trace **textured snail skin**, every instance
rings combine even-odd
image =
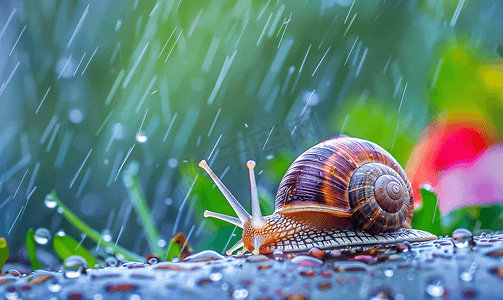
[[[243,228],[243,239],[228,251],[228,254],[241,247],[255,254],[262,253],[270,253],[277,249],[289,252],[307,250],[315,246],[323,249],[367,245],[433,240],[438,237],[424,231],[411,229],[411,222],[413,214],[413,201],[411,185],[400,165],[386,150],[371,141],[343,136],[339,136],[324,141],[310,148],[296,158],[285,174],[279,185],[275,201],[275,210],[272,215],[263,217],[260,212],[253,169],[256,164],[250,160],[247,164],[250,174],[253,216],[249,215],[212,172],[204,161],[199,164],[205,169],[222,191],[238,215],[240,219],[206,211],[205,216],[219,218]]]

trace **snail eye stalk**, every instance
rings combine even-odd
[[[250,191],[251,202],[252,210],[252,220],[251,220],[253,228],[262,228],[266,223],[261,213],[255,177],[254,168],[256,164],[253,160],[249,160],[246,164],[249,171]]]
[[[239,218],[241,225],[240,227],[242,228],[246,221],[251,218],[250,214],[245,210],[237,200],[225,186],[211,169],[208,165],[204,159],[198,165],[205,170],[217,186],[229,203]],[[228,222],[229,219],[221,219]],[[236,225],[234,222],[229,222],[231,223]],[[218,218],[222,215],[218,214],[220,216],[216,218]],[[233,218],[232,216],[228,218]],[[215,214],[217,213],[212,213]]]

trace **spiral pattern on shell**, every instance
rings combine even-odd
[[[350,219],[352,226],[371,232],[387,232],[396,231],[405,222],[410,225],[413,213],[413,206],[412,189],[403,169],[398,163],[385,149],[370,141],[344,136],[338,136],[324,141],[308,149],[295,160],[285,174],[279,186],[275,201],[275,212],[284,214],[302,212],[312,212],[327,213],[338,217]],[[355,172],[358,174],[353,184],[373,185],[352,192],[351,197],[356,198],[350,201],[350,189],[355,189],[356,185],[349,186]],[[370,209],[379,207],[383,205],[385,209],[379,208],[378,212],[391,215],[376,216]],[[372,178],[364,179],[360,178],[362,170],[365,176],[369,171]],[[381,186],[386,186],[376,192],[373,186],[376,182]],[[381,199],[375,195],[388,196]],[[375,201],[369,202],[370,197]]]

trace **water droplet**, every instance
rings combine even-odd
[[[443,295],[444,293],[444,288],[440,283],[440,281],[439,281],[435,284],[430,284],[426,286],[426,290],[427,294],[433,297],[439,297]]]
[[[471,272],[463,271],[465,272],[461,272],[460,277],[460,279],[466,282],[472,281],[473,277],[474,277],[472,272]]]
[[[421,188],[431,192],[435,192],[434,191],[433,187],[429,184],[425,184],[421,186]]]
[[[411,272],[407,274],[407,278],[409,281],[413,281],[414,279],[414,274]]]
[[[165,200],[165,204],[168,206],[172,205],[173,201],[173,199],[171,198],[166,198]]]
[[[69,112],[69,117],[70,121],[76,124],[82,122],[84,116],[81,110],[77,109],[74,109]]]
[[[283,251],[280,249],[276,249],[273,251],[273,255],[283,255]]]
[[[70,278],[76,278],[80,276],[85,270],[87,267],[87,263],[85,259],[80,256],[76,255],[72,255],[64,260],[63,267],[65,277]]]
[[[47,194],[44,200],[44,205],[45,203],[46,207],[51,208],[51,209],[56,207],[57,205],[57,203],[52,194]]]
[[[290,261],[293,263],[302,266],[314,266],[321,265],[324,263],[321,260],[313,257],[302,255],[300,255],[295,257]]]
[[[394,272],[392,268],[388,268],[384,270],[384,272],[385,276],[390,278],[391,277],[394,275]]]
[[[129,298],[129,300],[141,300],[141,297],[140,296],[136,294],[132,294]]]
[[[463,248],[469,245],[475,245],[473,239],[473,234],[468,230],[463,228],[459,228],[455,230],[454,230],[451,236],[452,240],[453,241],[455,246],[459,248]]]
[[[106,242],[111,242],[112,240],[112,235],[110,230],[106,229],[104,229],[101,233],[101,239]]]
[[[222,279],[223,275],[223,274],[219,272],[209,273],[209,278],[213,281],[218,281]]]
[[[22,277],[22,275],[17,269],[11,268],[12,269],[8,269],[5,273],[7,276],[7,274],[17,277]]]
[[[7,289],[7,293],[5,293],[5,298],[8,300],[10,300],[19,299],[19,295],[15,288],[16,287],[10,287]]]
[[[167,243],[167,242],[163,237],[159,237],[157,241],[157,245],[162,248],[166,247]]]
[[[58,293],[62,288],[62,286],[57,282],[59,281],[53,280],[48,286],[48,288],[51,292],[56,293]]]
[[[104,162],[105,165],[108,165],[109,161],[109,159],[105,159]]]
[[[168,160],[168,165],[170,168],[174,168],[177,167],[178,163],[177,159],[173,158],[172,158]]]
[[[114,256],[110,256],[106,258],[105,262],[106,266],[111,267],[116,267],[118,265],[118,261]]]
[[[244,289],[238,289],[234,291],[233,296],[236,299],[243,299],[247,297],[248,297],[249,293],[248,290]]]
[[[148,264],[153,265],[158,263],[159,261],[157,257],[153,257],[148,260]]]
[[[268,160],[270,160],[274,158],[274,155],[270,154],[271,155],[267,155],[266,158]]]
[[[66,232],[62,229],[59,229],[57,233],[57,236],[66,236]]]
[[[207,261],[223,259],[224,257],[218,253],[212,250],[206,250],[189,256],[184,259],[183,262],[196,262]]]
[[[39,244],[44,245],[48,243],[51,238],[51,234],[49,230],[47,228],[41,227],[37,229],[36,230],[34,236],[35,241]]]
[[[61,214],[65,211],[64,210],[63,207],[58,207],[57,210],[58,213]]]
[[[93,300],[102,300],[104,299],[103,295],[98,293],[99,294],[95,294],[93,297]]]
[[[145,143],[148,139],[148,138],[145,134],[145,132],[141,131],[136,134],[136,140],[140,143]]]
[[[399,253],[406,252],[410,252],[411,250],[411,246],[410,242],[406,241],[403,242],[397,246],[397,252]]]
[[[120,123],[115,123],[113,127],[113,133],[114,139],[120,140],[124,138],[124,126]]]

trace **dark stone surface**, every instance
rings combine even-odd
[[[3,299],[154,299],[355,299],[503,299],[503,234],[481,236],[454,242],[451,238],[441,238],[435,241],[388,246],[365,251],[329,252],[311,251],[310,255],[300,254],[282,254],[270,255],[223,257],[212,251],[204,251],[187,258],[182,262],[163,262],[151,264],[129,263],[114,268],[88,269],[82,272],[65,275],[65,271],[57,272],[39,271],[19,277],[13,271],[0,277],[0,294]]]

